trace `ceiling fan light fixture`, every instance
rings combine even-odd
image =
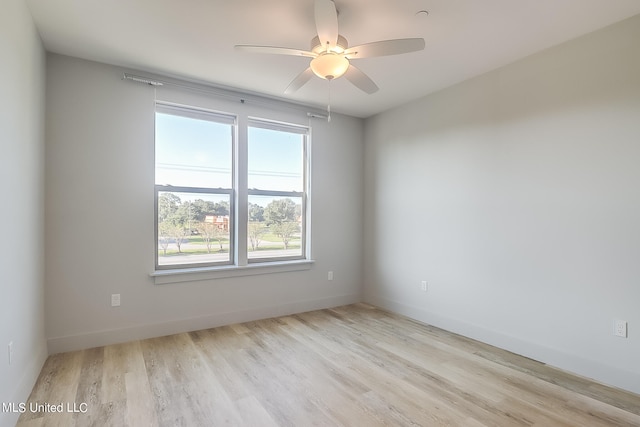
[[[313,59],[310,64],[311,69],[318,77],[329,80],[341,77],[346,72],[349,67],[349,60],[343,56],[333,53],[325,53]]]

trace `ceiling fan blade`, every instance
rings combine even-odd
[[[423,50],[425,47],[425,42],[423,38],[408,38],[406,39],[397,39],[374,42],[352,47],[346,50],[343,54],[349,59],[356,59],[400,54]]]
[[[246,45],[236,45],[234,49],[238,50],[255,53],[274,54],[296,56],[301,56],[314,58],[318,55],[315,53],[298,49],[290,48],[268,46]]]
[[[304,71],[297,76],[289,85],[285,90],[285,94],[291,94],[299,89],[311,79],[314,74],[310,67]]]
[[[375,83],[365,74],[360,70],[351,64],[345,73],[344,77],[357,87],[363,91],[369,94],[375,93],[379,89]]]
[[[321,43],[325,47],[331,48],[336,46],[338,38],[338,22],[337,13],[334,2],[330,0],[316,0],[315,3],[315,11],[314,9],[317,33]]]

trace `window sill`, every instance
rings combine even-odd
[[[244,266],[231,265],[227,266],[202,268],[193,268],[169,270],[156,270],[149,275],[154,278],[154,284],[164,284],[225,278],[297,271],[310,270],[314,260],[296,260],[294,261],[288,261],[257,263]]]

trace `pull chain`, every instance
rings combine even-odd
[[[331,79],[328,80],[328,100],[327,111],[328,115],[327,120],[329,122],[331,122]]]

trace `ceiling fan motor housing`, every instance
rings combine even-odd
[[[327,51],[327,47],[323,45],[320,41],[319,36],[315,36],[311,41],[311,51],[317,54],[320,54]],[[346,38],[339,34],[335,47],[330,50],[333,52],[338,53],[342,53],[347,49],[348,45]]]

